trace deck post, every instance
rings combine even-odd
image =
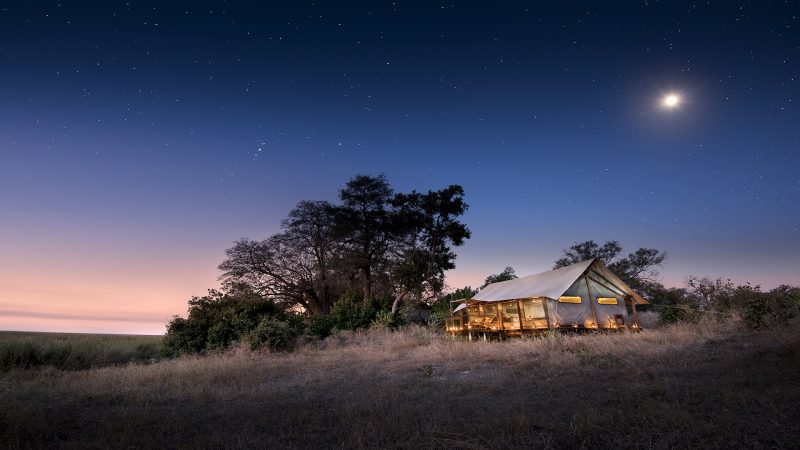
[[[503,330],[503,318],[501,312],[501,303],[503,302],[496,302],[496,307],[495,311],[497,316],[497,325],[498,333],[501,334]]]
[[[523,321],[523,311],[521,301],[520,299],[517,299],[518,315],[519,324],[520,336],[522,336],[524,332]]]
[[[541,298],[541,299],[545,316],[545,317],[547,324],[547,328],[550,329],[552,328],[549,312],[548,298],[544,297]]]
[[[631,296],[629,296],[630,298],[632,309],[633,322],[636,326],[637,331],[640,327],[638,319],[638,315],[636,310],[636,306],[635,299]]]

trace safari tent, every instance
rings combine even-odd
[[[558,328],[597,330],[616,330],[629,329],[638,330],[639,324],[635,306],[649,303],[632,289],[596,258],[546,272],[488,285],[471,298],[451,302],[451,313],[446,325],[447,332],[452,335],[485,336],[492,334],[503,336],[529,333]]]

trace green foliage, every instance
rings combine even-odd
[[[333,322],[330,316],[324,315],[311,315],[313,316],[306,317],[304,323],[305,327],[304,328],[305,332],[310,335],[317,338],[323,339],[327,337],[331,334],[333,327]]]
[[[392,312],[396,313],[400,302],[407,297],[425,298],[436,296],[444,287],[444,272],[455,267],[456,254],[451,249],[464,244],[471,234],[466,225],[459,221],[467,209],[463,188],[457,184],[438,191],[395,193],[384,175],[373,176],[357,175],[348,181],[339,193],[339,205],[326,202],[301,201],[282,223],[282,231],[263,240],[240,239],[226,253],[226,259],[219,265],[225,285],[243,283],[271,296],[273,300],[289,309],[299,307],[312,314],[328,314],[335,300],[348,291],[359,292],[368,303],[374,298],[393,296]],[[223,345],[232,333],[220,333],[220,340]]]
[[[431,313],[427,324],[434,329],[440,329],[445,326],[445,322],[450,316],[451,301],[473,298],[479,291],[469,286],[467,286],[456,290],[446,295],[439,297],[431,306]],[[456,307],[455,303],[452,307]]]
[[[691,277],[689,283],[693,294],[706,309],[725,315],[736,313],[742,317],[744,324],[750,328],[759,328],[777,325],[786,321],[797,315],[800,310],[800,287],[792,287],[784,285],[767,292],[762,292],[759,285],[754,286],[747,283],[736,286],[729,280],[701,278]]]
[[[392,314],[390,310],[382,310],[377,312],[370,326],[372,328],[382,328],[389,329],[395,327],[396,323]]]
[[[767,292],[762,292],[759,285],[754,286],[747,283],[736,286],[731,280],[690,277],[688,289],[663,288],[652,290],[651,300],[658,312],[662,323],[688,322],[697,322],[705,313],[725,317],[736,315],[740,317],[748,328],[760,328],[778,325],[796,316],[800,311],[800,287],[793,287],[784,285]]]
[[[577,243],[564,251],[564,256],[555,262],[554,269],[566,266],[590,259],[597,258],[624,281],[634,289],[640,289],[642,285],[652,281],[657,277],[659,267],[663,266],[667,253],[651,248],[640,248],[624,257],[619,259],[622,248],[617,241],[608,241],[601,246],[592,240]]]
[[[225,350],[255,328],[266,317],[284,318],[284,312],[272,302],[250,290],[240,288],[229,292],[210,290],[207,296],[192,298],[189,302],[189,314],[187,318],[174,317],[167,327],[167,332],[164,338],[162,353],[166,356]]]
[[[194,321],[190,323],[189,320],[174,315],[173,318],[167,325],[167,332],[164,337],[161,351],[163,356],[172,357],[184,354],[195,353],[202,351],[205,347],[206,335],[201,326]]]
[[[601,260],[606,267],[618,256],[622,249],[617,241],[609,241],[601,246],[592,240],[582,242],[577,243],[564,251],[564,257],[556,261],[554,268],[555,269],[573,264],[590,259],[596,258]]]
[[[299,334],[297,329],[291,326],[288,321],[282,321],[272,317],[265,317],[253,330],[248,333],[246,338],[251,350],[266,349],[282,352],[291,350],[293,347]]]
[[[416,293],[421,298],[423,291],[437,296],[444,289],[444,272],[454,268],[456,255],[451,248],[463,245],[471,236],[469,228],[458,220],[469,208],[464,199],[464,189],[458,185],[451,185],[444,189],[422,193],[414,191],[408,194],[396,194],[392,203],[396,210],[396,228],[399,233],[402,257],[393,272],[396,285],[402,290]],[[397,301],[392,308],[393,313],[397,312]]]
[[[758,327],[777,324],[795,317],[800,313],[800,287],[794,287],[786,285],[782,285],[760,296],[749,304],[745,312],[744,318],[751,326]]]
[[[700,317],[700,311],[698,302],[688,296],[686,289],[674,288],[666,288],[662,286],[652,290],[650,301],[656,309],[659,315],[659,319],[662,323],[667,324],[681,322],[697,322]]]
[[[334,329],[343,330],[355,330],[361,328],[368,328],[375,317],[377,311],[372,304],[365,302],[360,294],[352,292],[348,292],[332,305],[330,316],[331,324]]]
[[[512,266],[507,266],[502,272],[498,274],[494,274],[487,276],[483,285],[478,289],[482,289],[487,286],[494,283],[505,281],[507,281],[518,278]]]

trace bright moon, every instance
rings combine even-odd
[[[664,98],[663,102],[666,107],[672,108],[678,105],[678,104],[680,100],[678,96],[674,94],[669,94]]]

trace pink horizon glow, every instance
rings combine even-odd
[[[218,287],[217,274],[213,261],[194,260],[191,264],[166,263],[169,268],[131,264],[109,267],[99,263],[81,268],[75,265],[60,271],[54,271],[47,277],[24,276],[24,270],[4,270],[0,280],[0,330],[25,331],[159,335],[164,333],[168,322],[174,315],[186,317],[188,300],[193,296],[205,295],[208,289]],[[500,272],[504,266],[492,264],[490,269],[483,269],[482,265],[463,264],[463,268],[448,272],[447,283],[450,290],[467,286],[478,287],[488,274]],[[767,289],[783,284],[793,284],[791,273],[766,275],[749,279]],[[668,286],[685,286],[686,275],[674,267],[669,267],[662,272],[661,280]],[[549,269],[551,263],[540,262],[537,266],[519,267],[516,274],[523,276]],[[741,277],[732,277],[735,283],[748,281]]]

